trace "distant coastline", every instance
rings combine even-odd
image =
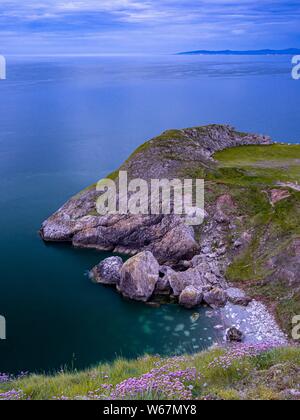
[[[217,51],[203,50],[198,50],[186,52],[180,52],[175,55],[219,55],[242,56],[251,56],[274,55],[300,55],[300,49],[294,48],[278,50],[267,49],[259,50],[244,50],[239,51],[231,50],[221,50]]]

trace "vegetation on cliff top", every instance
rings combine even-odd
[[[195,355],[164,359],[156,356],[148,356],[132,361],[120,359],[111,364],[103,364],[84,372],[61,372],[54,376],[32,375],[16,380],[8,379],[0,384],[0,399],[32,399],[36,400],[67,399],[104,399],[108,398],[144,400],[153,399],[213,399],[236,400],[271,400],[294,399],[300,398],[299,384],[300,380],[300,349],[292,347],[272,350],[265,346],[245,347],[228,350],[214,349]]]

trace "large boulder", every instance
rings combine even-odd
[[[201,304],[201,303],[203,299],[203,295],[202,290],[197,289],[193,286],[189,286],[184,289],[180,295],[179,300],[180,305],[181,305],[188,309],[191,309]]]
[[[214,307],[223,307],[226,305],[227,301],[227,297],[226,292],[222,289],[216,287],[205,292],[203,298],[204,302],[208,304],[209,306]]]
[[[97,283],[108,285],[117,285],[120,283],[121,275],[121,269],[123,265],[123,260],[119,257],[111,257],[104,260],[99,264],[92,269],[91,274],[92,279]]]
[[[121,270],[121,277],[118,289],[123,296],[134,300],[147,302],[153,294],[157,283],[159,279],[159,273],[160,267],[157,261],[151,252],[145,251],[129,259],[123,266]]]

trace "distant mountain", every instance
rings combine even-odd
[[[300,49],[294,48],[290,48],[292,49],[274,50],[271,49],[255,50],[236,51],[232,50],[224,50],[216,51],[202,50],[178,53],[177,55],[215,55],[246,56],[250,56],[273,55],[300,55]]]

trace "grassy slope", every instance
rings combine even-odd
[[[300,193],[290,189],[290,198],[281,201],[274,206],[271,206],[268,197],[268,192],[275,187],[277,182],[287,182],[300,183],[300,146],[296,145],[292,146],[278,144],[269,146],[248,146],[230,149],[218,153],[214,156],[219,162],[219,174],[213,174],[210,178],[228,188],[238,204],[242,214],[246,214],[240,229],[251,231],[253,239],[245,251],[234,260],[227,273],[229,280],[244,285],[253,296],[260,296],[272,305],[281,325],[287,332],[291,331],[291,318],[300,313],[300,295],[298,291],[292,291],[288,285],[278,281],[266,281],[272,274],[272,270],[266,268],[267,261],[272,257],[284,252],[293,239],[300,236]]]
[[[187,356],[179,361],[180,370],[190,367],[196,368],[201,375],[200,379],[193,380],[187,384],[193,386],[193,398],[198,399],[216,398],[233,400],[246,399],[263,399],[271,400],[284,399],[283,391],[297,388],[299,384],[300,349],[294,348],[287,348],[274,350],[254,357],[232,358],[230,366],[226,367],[220,365],[211,368],[210,363],[223,354],[223,350],[213,350],[193,356]],[[32,376],[7,384],[0,384],[0,392],[4,392],[10,389],[23,390],[25,394],[23,398],[40,399],[44,400],[63,396],[73,399],[79,396],[87,396],[89,392],[97,391],[103,384],[117,384],[131,377],[138,377],[154,368],[158,362],[172,365],[173,359],[162,360],[157,357],[145,357],[134,361],[118,360],[113,365],[100,365],[94,369],[79,373],[66,373],[62,372],[53,377],[47,376]],[[141,396],[141,399],[158,399],[157,395],[150,392],[146,395]],[[169,395],[160,395],[160,399],[169,399]]]

